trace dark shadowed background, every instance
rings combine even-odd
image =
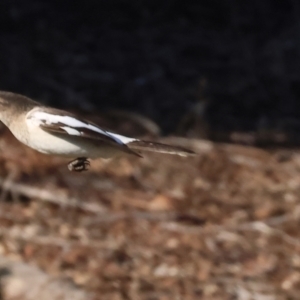
[[[299,2],[295,0],[285,1],[264,0],[244,1],[220,0],[198,1],[119,0],[103,1],[50,1],[32,0],[20,1],[0,0],[0,88],[25,94],[51,105],[66,108],[71,106],[89,111],[115,109],[134,111],[149,117],[160,125],[165,133],[174,133],[178,125],[187,115],[201,111],[212,128],[222,130],[254,131],[262,127],[298,131],[300,110],[299,98],[300,94],[300,11]]]

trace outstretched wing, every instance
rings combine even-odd
[[[141,156],[129,148],[125,145],[138,140],[110,132],[101,128],[95,124],[80,118],[71,113],[56,109],[44,107],[37,107],[29,112],[26,117],[27,121],[28,121],[37,126],[48,132],[53,133],[63,134],[71,136],[76,136],[89,139],[101,141],[109,144],[114,147],[120,148],[124,151]]]
[[[141,155],[135,151],[146,151],[187,156],[194,155],[194,152],[181,147],[163,144],[162,143],[150,142],[124,136],[105,130],[93,123],[79,118],[73,114],[61,110],[44,107],[36,107],[27,114],[27,121],[31,123],[32,125],[37,126],[50,133],[57,134],[61,134],[71,136],[76,136],[106,143],[125,152],[141,156]]]

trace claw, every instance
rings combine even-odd
[[[68,169],[71,171],[79,172],[86,171],[88,170],[90,166],[90,162],[87,158],[83,157],[80,157],[72,161],[68,164]]]

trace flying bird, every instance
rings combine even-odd
[[[69,112],[45,106],[25,96],[16,93],[0,91],[0,119],[20,142],[42,153],[59,156],[67,157],[73,159],[68,165],[69,171],[84,171],[88,169],[90,165],[89,159],[104,158],[110,158],[125,153],[142,157],[139,151],[148,151],[185,156],[192,155],[195,153],[185,148],[128,137],[106,130],[91,122],[81,118]]]

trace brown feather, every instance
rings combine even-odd
[[[168,154],[172,154],[182,156],[192,156],[196,154],[192,151],[179,146],[174,146],[161,143],[146,141],[141,140],[137,140],[127,144],[127,146],[131,149],[135,151],[145,151],[163,153]]]

